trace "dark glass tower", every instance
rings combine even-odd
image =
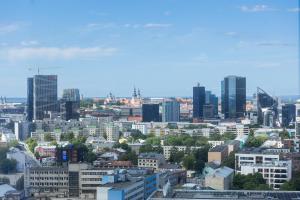
[[[159,104],[143,104],[142,107],[142,121],[145,122],[158,122],[160,121],[159,110]]]
[[[273,111],[275,115],[275,119],[277,119],[278,115],[278,110],[277,108],[278,104],[278,100],[274,98],[267,93],[262,89],[258,87],[257,90],[256,98],[257,102],[256,101],[257,106],[258,124],[263,124],[264,119],[263,118],[263,114],[262,110],[263,108],[267,108],[272,111]]]
[[[212,105],[213,107],[213,116],[216,117],[218,116],[218,97],[210,91],[206,91],[206,102],[204,102],[208,105]]]
[[[199,119],[203,119],[203,106],[205,105],[206,101],[205,87],[201,86],[198,84],[197,86],[193,87],[193,118]]]
[[[28,78],[27,81],[27,99],[26,116],[26,120],[28,121],[32,121],[33,119],[33,111],[34,113],[33,108],[33,78]]]
[[[79,115],[80,103],[80,96],[79,89],[64,89],[62,98],[60,102],[60,112],[63,119],[67,120],[74,119],[78,119],[80,114]]]
[[[222,108],[222,112],[224,115],[225,119],[234,119],[239,118],[244,116],[246,109],[246,78],[244,77],[232,76],[229,76],[225,77],[221,84]]]
[[[288,127],[291,122],[295,122],[296,114],[296,105],[294,104],[286,104],[282,106],[282,127]]]
[[[36,120],[41,120],[47,117],[48,112],[57,112],[58,108],[57,95],[57,76],[55,75],[35,75],[33,78],[33,119]]]

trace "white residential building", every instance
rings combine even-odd
[[[139,130],[142,134],[146,135],[148,132],[147,125],[145,124],[138,123],[136,124],[132,124],[132,129],[135,130]]]
[[[113,124],[114,123],[109,123],[108,125],[107,123],[106,130],[107,141],[118,141],[119,137],[119,127]]]
[[[279,189],[282,184],[286,181],[291,179],[292,168],[291,164],[292,164],[290,160],[280,160],[280,156],[281,150],[278,151],[270,149],[271,150],[265,150],[258,148],[251,148],[241,152],[235,154],[235,167],[236,173],[244,174],[244,175],[256,173],[257,172],[262,174],[268,185],[274,189]]]
[[[198,149],[202,148],[203,147],[193,146],[189,146],[191,147],[185,146],[162,146],[163,150],[163,154],[166,160],[168,160],[170,157],[172,148],[174,148],[174,147],[179,151],[184,151],[184,153],[187,149],[188,148],[192,151]]]

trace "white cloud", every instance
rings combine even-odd
[[[57,47],[25,47],[21,48],[9,48],[0,52],[0,56],[5,59],[12,61],[20,60],[35,59],[65,59],[84,58],[88,59],[89,58],[94,58],[101,57],[110,56],[114,55],[117,51],[117,48],[90,47],[86,48],[76,47],[61,48]]]
[[[6,34],[17,31],[21,28],[21,25],[16,23],[13,23],[9,24],[0,24],[0,34]]]
[[[146,24],[142,27],[147,28],[168,28],[172,26],[171,24],[167,24],[153,23],[148,23]]]
[[[21,41],[20,45],[21,44],[23,46],[32,46],[37,45],[40,43],[38,41],[34,40],[31,40],[27,41]]]
[[[288,12],[300,12],[300,8],[298,7],[294,8],[292,8],[288,9]]]
[[[246,6],[244,5],[240,7],[241,11],[246,12],[260,12],[271,11],[275,11],[275,9],[270,7],[267,5],[262,5]]]

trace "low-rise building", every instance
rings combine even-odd
[[[205,186],[208,187],[212,188],[216,190],[227,190],[231,188],[234,172],[234,170],[230,168],[225,166],[226,167],[223,167],[216,169],[205,177]]]
[[[149,168],[158,169],[164,165],[166,163],[165,160],[164,156],[162,154],[154,153],[143,153],[138,156],[138,167]]]
[[[208,162],[212,162],[212,161],[220,163],[222,163],[224,159],[228,156],[228,146],[226,145],[219,145],[209,150],[208,155]]]

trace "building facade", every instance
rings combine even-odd
[[[169,100],[162,103],[162,122],[179,122],[180,120],[180,103],[173,99],[174,100]]]
[[[244,117],[244,116],[246,109],[246,78],[244,77],[232,76],[228,76],[224,78],[225,79],[221,82],[221,86],[222,108],[222,112],[224,115],[225,119],[234,119]]]
[[[193,87],[193,118],[198,119],[203,119],[203,107],[205,104],[206,100],[205,87],[202,86],[201,87],[199,83],[197,86]]]

